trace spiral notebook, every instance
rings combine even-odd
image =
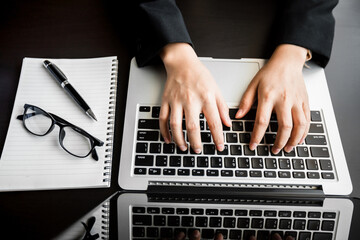
[[[112,138],[114,127],[116,98],[117,68],[117,57],[103,57],[101,58],[77,59],[48,59],[57,65],[65,74],[69,81],[89,105],[97,117],[98,121],[91,120],[84,112],[48,73],[42,64],[45,59],[35,58],[24,58],[16,97],[3,151],[0,160],[0,191],[36,190],[105,187],[110,187],[112,152],[113,143]],[[50,134],[40,137],[31,134],[25,130],[22,121],[16,120],[17,116],[23,114],[25,103],[37,106],[48,112],[52,113],[83,129],[92,135],[104,142],[104,146],[95,148],[100,160],[96,161],[90,156],[83,158],[77,158],[64,151],[59,144],[59,130],[57,126]]]

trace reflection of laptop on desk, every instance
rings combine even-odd
[[[353,190],[337,126],[323,69],[315,65],[311,65],[311,69],[303,69],[304,76],[308,92],[311,110],[311,126],[305,145],[297,146],[295,150],[289,154],[282,152],[276,156],[272,155],[270,151],[277,129],[277,120],[272,119],[263,141],[254,153],[248,150],[248,143],[255,114],[248,114],[245,118],[238,120],[233,119],[233,125],[229,130],[224,128],[226,151],[220,154],[215,150],[205,119],[200,119],[202,131],[203,151],[198,156],[189,152],[181,152],[172,144],[165,144],[161,140],[158,125],[158,116],[164,82],[166,78],[165,72],[161,66],[138,68],[134,58],[131,67],[123,137],[119,176],[119,185],[124,189],[132,190],[163,189],[171,189],[180,186],[197,191],[198,187],[213,189],[218,187],[236,190],[248,188],[271,192],[275,194],[281,189],[294,194],[304,194],[347,195]],[[242,95],[251,79],[264,64],[264,60],[254,59],[228,60],[223,59],[201,58],[202,62],[207,66],[217,82],[230,108],[235,109],[240,101]],[[231,115],[235,110],[229,110]]]

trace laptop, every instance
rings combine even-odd
[[[265,63],[264,59],[226,59],[200,58],[204,65],[209,69],[217,83],[229,107],[232,120],[232,127],[224,129],[225,151],[221,152],[216,151],[204,117],[200,116],[201,135],[203,143],[203,150],[201,154],[195,154],[190,150],[182,152],[173,144],[165,144],[160,134],[158,123],[162,92],[166,78],[166,73],[163,66],[150,66],[139,69],[134,58],[131,63],[129,81],[118,182],[121,188],[128,190],[138,190],[174,192],[180,191],[199,192],[216,192],[220,189],[232,192],[245,191],[284,195],[305,195],[309,196],[332,195],[349,195],[353,189],[337,125],[323,68],[310,63],[310,69],[304,68],[303,73],[308,92],[311,112],[311,127],[304,145],[299,145],[290,153],[281,152],[277,155],[273,155],[270,150],[275,138],[277,129],[276,117],[272,117],[267,131],[262,142],[254,152],[248,149],[249,140],[255,117],[256,109],[252,109],[243,119],[235,119],[234,116],[241,98],[251,80]],[[186,139],[186,129],[184,133]]]
[[[353,200],[345,198],[314,198],[294,197],[290,198],[266,197],[249,197],[244,194],[235,196],[223,196],[219,197],[207,195],[199,197],[182,194],[167,196],[162,194],[128,193],[119,193],[108,199],[60,234],[55,239],[128,239],[138,240],[143,239],[183,239],[178,237],[181,232],[189,238],[197,229],[200,233],[201,239],[212,239],[219,233],[223,234],[223,239],[239,239],[248,240],[252,236],[258,240],[273,239],[270,237],[276,234],[280,235],[281,239],[316,240],[348,239],[352,220],[356,218],[357,212],[353,215],[354,205]]]

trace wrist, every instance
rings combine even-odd
[[[285,65],[289,65],[289,64],[297,68],[298,68],[302,69],[307,58],[308,53],[307,49],[296,45],[288,44],[280,44],[275,50],[270,60],[277,63],[278,64]]]
[[[182,62],[197,59],[197,56],[194,50],[189,44],[185,43],[169,43],[162,49],[160,53],[160,57],[164,63],[165,67],[170,66],[177,65],[181,63]]]

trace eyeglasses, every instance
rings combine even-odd
[[[49,113],[38,107],[33,105],[25,104],[24,107],[24,114],[17,117],[17,119],[22,120],[25,128],[32,134],[39,136],[44,136],[50,133],[54,128],[56,124],[60,127],[59,136],[59,141],[61,146],[65,151],[74,156],[81,158],[85,158],[91,153],[94,160],[98,161],[98,156],[95,149],[96,146],[103,147],[103,142],[96,138],[91,135],[84,130],[70,123],[56,115],[51,113]]]

